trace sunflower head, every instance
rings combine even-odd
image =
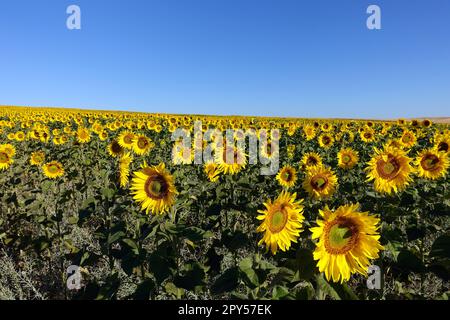
[[[175,197],[177,193],[172,176],[165,167],[164,163],[162,163],[157,166],[149,166],[144,162],[142,169],[134,173],[131,189],[135,199],[141,204],[142,210],[146,210],[146,213],[161,214],[168,212],[175,202]]]
[[[303,230],[302,226],[303,219],[304,221],[302,199],[296,201],[296,193],[292,194],[284,191],[273,201],[269,200],[264,204],[266,210],[257,210],[261,214],[256,218],[262,221],[261,225],[257,228],[257,232],[261,232],[264,233],[263,237],[258,244],[265,244],[266,248],[271,250],[272,254],[276,254],[279,247],[283,251],[289,250],[292,242],[296,243],[299,235]]]
[[[419,153],[414,162],[417,168],[417,174],[421,177],[434,180],[445,176],[449,167],[449,163],[447,155],[434,149],[427,149]]]
[[[393,192],[398,192],[404,189],[412,180],[411,176],[412,168],[410,164],[411,160],[403,150],[392,147],[387,147],[383,150],[379,150],[375,148],[375,154],[369,162],[366,171],[368,171],[368,181],[374,180],[375,189],[379,192],[391,194]]]
[[[128,183],[129,179],[129,171],[130,165],[133,159],[133,158],[129,152],[125,153],[120,156],[119,165],[119,176],[120,186],[122,187],[126,187]]]
[[[344,169],[350,169],[354,167],[357,163],[359,160],[358,152],[354,150],[351,148],[344,148],[346,149],[341,149],[338,153],[338,166]]]
[[[317,153],[313,152],[309,152],[305,154],[304,154],[302,158],[301,163],[306,167],[310,167],[315,166],[322,165],[322,160],[321,156]]]
[[[368,259],[375,259],[379,257],[378,252],[384,249],[379,242],[378,226],[380,219],[371,215],[367,212],[358,212],[359,204],[342,206],[333,211],[327,207],[319,211],[321,218],[316,221],[318,226],[310,229],[312,233],[312,239],[318,239],[315,250],[313,254],[314,260],[318,260],[317,266],[320,272],[324,272],[327,280],[331,280],[334,282],[342,282],[350,279],[351,274],[356,273],[367,275],[367,270],[370,263]]]
[[[77,141],[80,143],[86,143],[90,141],[91,137],[90,132],[87,128],[83,127],[79,127],[77,131]]]
[[[45,153],[42,151],[36,151],[31,154],[30,160],[30,164],[33,165],[41,165],[45,160]]]
[[[134,142],[135,135],[133,132],[126,130],[122,132],[121,132],[119,136],[118,137],[118,142],[121,147],[128,149],[132,149],[133,145],[133,140]]]
[[[57,161],[54,161],[44,164],[42,168],[45,176],[51,179],[55,179],[64,175],[65,172],[63,167],[61,163]]]
[[[148,154],[150,150],[154,147],[154,143],[150,139],[143,135],[136,135],[133,140],[133,142],[132,147],[134,152],[139,155],[144,155]]]
[[[116,140],[112,140],[112,142],[108,145],[107,149],[110,156],[115,157],[122,155],[124,153],[124,149]]]
[[[327,133],[323,134],[319,137],[319,143],[320,147],[327,149],[331,147],[333,145],[334,141],[334,140],[333,136]]]
[[[294,186],[297,180],[297,174],[295,168],[294,168],[290,166],[284,166],[278,173],[276,177],[276,178],[281,186],[286,188],[290,188]]]
[[[399,140],[400,144],[404,147],[406,148],[410,148],[415,145],[417,140],[416,136],[413,131],[408,130],[404,130],[404,131],[402,135]]]
[[[220,170],[217,164],[212,161],[208,162],[207,162],[204,167],[204,171],[211,182],[215,182],[219,179],[221,171]]]
[[[322,165],[318,166],[310,167],[307,171],[306,176],[303,182],[303,188],[308,192],[310,196],[316,199],[328,198],[336,191],[337,183],[338,179],[334,172],[329,168],[325,166]]]

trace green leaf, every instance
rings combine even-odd
[[[397,264],[400,269],[404,271],[420,272],[424,272],[425,271],[425,267],[420,259],[414,254],[410,251],[405,249],[403,249],[399,254],[397,258]]]
[[[272,299],[278,300],[283,298],[287,296],[289,294],[289,290],[285,287],[277,285],[277,286],[274,287],[272,291]]]
[[[115,242],[116,242],[121,239],[125,236],[125,233],[123,231],[119,231],[112,234],[109,234],[107,243],[110,245]]]
[[[122,243],[123,242],[131,248],[133,253],[137,255],[139,255],[139,247],[137,243],[134,240],[127,238],[123,239],[122,238]]]
[[[326,281],[323,275],[324,274],[320,274],[316,276],[317,290],[316,294],[318,299],[324,300],[323,299],[327,296],[328,296],[335,300],[341,300],[341,298],[334,288]]]
[[[234,267],[232,267],[224,272],[221,276],[218,277],[214,283],[211,288],[211,292],[214,294],[220,294],[226,292],[232,291],[233,290],[237,287],[238,283],[238,279],[239,273],[238,268]]]

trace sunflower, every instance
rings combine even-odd
[[[120,157],[119,164],[119,174],[120,186],[122,187],[126,187],[127,183],[128,185],[129,177],[130,165],[133,159],[133,158],[129,152],[125,154],[124,154]]]
[[[86,143],[90,141],[91,137],[90,132],[87,128],[83,127],[79,127],[77,131],[77,141],[80,143]]]
[[[215,153],[215,163],[219,165],[219,170],[225,174],[229,174],[233,175],[239,172],[246,167],[247,162],[246,155],[243,150],[237,147],[229,146],[225,144],[223,148],[218,149]]]
[[[141,204],[142,210],[146,210],[147,215],[150,211],[154,214],[164,214],[172,207],[175,201],[175,196],[177,193],[174,183],[174,179],[163,163],[156,166],[148,166],[145,161],[141,167],[142,169],[134,173],[132,180],[132,184],[131,189],[134,196],[133,198]]]
[[[287,165],[282,168],[278,173],[276,177],[279,183],[282,187],[289,188],[294,186],[297,180],[297,176],[295,168],[292,167]]]
[[[219,179],[221,171],[220,170],[217,164],[212,161],[208,161],[204,166],[204,171],[208,177],[208,178],[211,182],[215,182]]]
[[[64,175],[64,169],[61,163],[57,161],[54,161],[47,163],[42,166],[43,171],[45,176],[49,177],[47,178],[55,179]]]
[[[310,153],[305,153],[302,158],[301,162],[306,168],[313,166],[322,165],[322,160],[321,156],[317,153],[313,152],[308,152]]]
[[[434,137],[434,147],[437,151],[442,152],[448,154],[450,150],[450,135],[449,133],[446,133],[442,134],[436,134]]]
[[[125,130],[126,131],[122,131],[118,137],[118,142],[121,147],[128,149],[132,149],[133,147],[133,143],[135,136],[131,131]]]
[[[411,160],[407,155],[406,152],[400,149],[392,147],[386,147],[383,151],[375,148],[375,153],[369,162],[366,171],[368,172],[367,177],[368,177],[367,181],[372,181],[373,179],[375,188],[378,192],[391,194],[393,190],[395,193],[404,189],[412,180],[411,176],[412,168],[410,164]]]
[[[23,131],[19,131],[15,133],[15,140],[19,142],[24,141],[26,136],[24,132]]]
[[[416,136],[412,131],[405,129],[403,132],[402,136],[400,137],[399,142],[402,146],[406,148],[410,148],[414,146],[415,145],[417,140]]]
[[[306,173],[307,174],[303,182],[303,187],[309,194],[311,196],[316,199],[326,198],[330,196],[335,192],[337,185],[338,178],[333,171],[329,168],[322,165],[309,167]]]
[[[305,136],[307,141],[314,139],[316,135],[316,130],[314,126],[310,125],[305,125],[303,128],[303,132]]]
[[[8,152],[0,146],[0,170],[5,170],[14,162],[13,157],[14,156],[11,156],[9,152]]]
[[[424,150],[418,154],[414,162],[417,167],[417,172],[419,176],[425,178],[435,180],[433,179],[438,179],[446,175],[449,164],[448,158],[446,154],[437,151],[433,149]]]
[[[380,219],[371,215],[367,212],[359,212],[359,204],[341,206],[334,211],[330,210],[327,206],[323,210],[319,210],[322,219],[316,219],[317,227],[309,228],[312,233],[312,239],[319,239],[313,254],[314,260],[318,260],[317,266],[320,272],[324,272],[326,279],[335,282],[341,282],[350,280],[351,274],[358,273],[366,276],[371,259],[377,259],[379,251],[384,249],[379,240],[380,236],[378,231]]]
[[[138,155],[144,155],[148,154],[150,150],[154,147],[154,143],[152,142],[150,138],[149,138],[144,135],[136,135],[133,140],[132,148],[134,152]]]
[[[33,165],[41,165],[45,160],[45,153],[42,151],[36,151],[31,154],[30,160],[30,164]]]
[[[320,135],[319,138],[320,139],[318,139],[320,147],[327,149],[331,147],[333,145],[335,138],[334,140],[333,136],[327,133]]]
[[[173,147],[172,152],[172,163],[176,165],[185,164],[192,164],[193,158],[194,160],[194,152],[192,152],[191,148],[187,147],[186,148],[182,142],[176,142]]]
[[[116,140],[112,140],[112,142],[108,145],[107,149],[110,156],[115,157],[122,155],[124,153],[124,149],[123,148]]]
[[[0,145],[0,150],[1,150],[8,154],[9,157],[14,157],[16,153],[16,148],[12,145],[8,143],[6,144],[4,144]]]
[[[375,133],[373,129],[368,127],[367,127],[360,131],[360,137],[363,142],[368,143],[375,141]]]
[[[338,158],[338,166],[344,169],[350,169],[354,167],[359,160],[358,152],[354,150],[351,148],[344,148],[339,151],[337,156]]]
[[[304,205],[302,205],[303,199],[296,200],[296,193],[292,194],[284,191],[272,202],[270,199],[264,203],[265,210],[258,210],[258,212],[262,214],[257,216],[257,219],[262,221],[261,225],[257,228],[257,232],[264,232],[263,238],[259,241],[259,245],[264,243],[267,249],[271,249],[272,254],[276,254],[279,247],[282,251],[289,250],[292,242],[296,243],[299,235],[303,230],[302,227],[302,223],[304,219],[303,212]]]

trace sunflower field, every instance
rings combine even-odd
[[[370,299],[447,299],[450,292],[450,188],[449,161],[450,131],[448,125],[425,120],[377,121],[154,114],[45,108],[0,107],[0,299]],[[233,130],[232,141],[204,140],[201,136],[209,130],[219,133]],[[194,147],[211,148],[213,159],[200,163],[194,161]],[[191,148],[172,137],[178,129],[192,136]],[[271,174],[261,174],[262,162],[277,161],[277,170]],[[250,140],[257,141],[258,161],[250,161]],[[201,123],[200,131],[195,131],[194,122]]]

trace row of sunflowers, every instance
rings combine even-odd
[[[29,275],[46,297],[87,298],[135,298],[144,291],[149,298],[185,297],[290,298],[386,298],[445,297],[448,290],[448,257],[450,186],[448,177],[450,134],[448,126],[423,120],[371,121],[150,114],[66,109],[4,107],[0,112],[0,156],[2,211],[0,218],[0,236],[4,255],[19,266],[24,255],[40,267],[58,270],[61,275],[50,279],[53,290]],[[257,139],[260,159],[280,162],[279,169],[272,175],[261,175],[258,168],[262,165],[249,160],[250,147],[240,142]],[[65,267],[70,265],[82,266],[84,285],[76,291],[67,291]],[[372,292],[365,283],[372,265],[381,267],[383,286]],[[202,135],[211,130],[219,133],[232,129],[232,141],[202,140]],[[193,162],[196,147],[203,148],[211,146],[213,158],[202,164]],[[179,129],[196,138],[187,146],[171,136]],[[194,123],[201,123],[200,131],[195,131]]]

